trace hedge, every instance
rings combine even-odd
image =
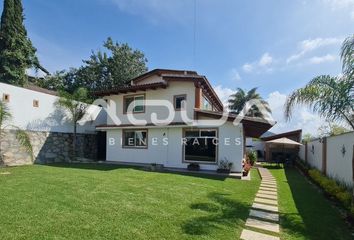
[[[334,180],[329,178],[321,173],[319,170],[311,168],[308,164],[302,161],[296,161],[297,163],[298,168],[311,178],[313,182],[317,184],[320,188],[322,188],[325,193],[329,196],[336,199],[339,202],[347,209],[351,211],[352,214],[354,214],[354,209],[352,208],[351,210],[352,195],[348,190],[346,187],[342,186],[339,184]]]

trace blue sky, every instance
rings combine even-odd
[[[91,50],[98,50],[108,36],[119,42],[126,42],[134,48],[142,50],[147,56],[149,69],[157,68],[190,69],[196,70],[201,74],[206,75],[223,100],[238,87],[249,89],[257,86],[262,96],[269,101],[274,113],[274,117],[278,124],[272,131],[277,132],[303,128],[305,132],[316,133],[317,129],[323,122],[319,117],[311,113],[307,108],[301,107],[297,109],[291,122],[284,122],[282,108],[286,97],[291,91],[304,85],[316,75],[325,74],[338,75],[341,70],[339,58],[340,45],[344,38],[352,34],[354,29],[354,0],[270,0],[266,1],[206,0],[196,0],[196,29],[194,33],[194,0],[35,0],[23,0],[26,18],[25,22],[29,36],[38,50],[38,55],[42,64],[51,71],[80,66],[81,60],[89,57]]]

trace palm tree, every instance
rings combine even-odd
[[[64,91],[60,91],[59,94],[60,98],[55,103],[57,107],[62,109],[66,111],[69,115],[68,120],[72,122],[73,126],[73,139],[72,143],[73,153],[73,158],[75,161],[76,157],[76,152],[77,130],[77,125],[79,121],[85,114],[87,110],[88,106],[87,102],[89,101],[87,89],[83,88],[77,88],[72,94]]]
[[[248,102],[254,100],[258,101],[258,105],[252,105],[248,111],[247,110],[246,116],[255,117],[265,118],[267,113],[271,114],[271,110],[268,103],[256,92],[257,88],[252,89],[247,92],[240,88],[238,88],[236,92],[232,95],[230,97],[228,101],[229,105],[230,112],[236,114],[240,114],[243,110],[247,103]],[[266,112],[262,111],[263,108]]]
[[[324,75],[316,77],[309,82],[306,86],[297,90],[290,94],[285,104],[285,115],[288,120],[291,118],[291,114],[295,105],[304,104],[311,106],[312,110],[331,122],[335,121],[340,122],[346,122],[354,131],[354,35],[350,36],[343,43],[341,50],[342,70],[342,76],[334,76]],[[353,187],[352,205],[352,209],[354,209],[354,189]]]
[[[313,111],[317,113],[328,121],[333,122],[346,122],[354,131],[354,35],[344,41],[341,51],[341,56],[343,72],[342,76],[334,76],[324,75],[316,77],[309,82],[306,86],[295,91],[289,95],[285,104],[285,117],[289,120],[291,117],[292,112],[295,106],[301,104],[309,105]]]
[[[6,127],[11,127],[11,128],[16,130],[16,138],[19,142],[20,144],[30,155],[32,161],[32,163],[34,159],[33,148],[30,139],[29,135],[23,130],[13,125],[4,125],[12,119],[12,115],[9,108],[6,103],[0,100],[0,163],[2,162],[3,158],[1,143],[1,140],[4,134],[4,129],[8,128]]]

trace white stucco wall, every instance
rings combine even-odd
[[[316,169],[322,170],[322,145],[319,139],[318,139],[308,143],[308,151],[307,160],[309,164],[313,167],[318,168]],[[314,148],[311,147],[313,146]],[[311,150],[313,149],[314,151]]]
[[[183,132],[183,128],[179,127],[171,127],[167,128],[148,128],[148,149],[136,149],[122,148],[121,143],[122,133],[122,129],[110,130],[107,131],[107,161],[116,161],[138,163],[157,163],[162,164],[166,167],[183,168],[187,168],[188,163],[183,163],[183,154],[181,141]],[[242,128],[238,126],[236,127],[229,122],[222,126],[218,127],[218,134],[220,142],[218,148],[218,160],[225,159],[233,163],[232,171],[238,172],[242,172],[242,166],[243,146],[234,144],[235,138],[239,138],[242,144]],[[216,170],[218,165],[205,164],[200,163],[201,169],[210,170]],[[162,138],[168,138],[168,145],[166,146],[162,144]],[[152,138],[157,138],[159,144],[155,145],[152,144]],[[113,138],[117,144],[113,145],[110,145],[110,138]],[[225,145],[225,141],[231,143]],[[231,140],[227,140],[228,137]]]
[[[305,158],[305,145],[301,145],[299,148],[299,158],[303,160],[304,162]]]
[[[10,94],[10,100],[8,104],[11,113],[13,117],[11,123],[12,124],[26,130],[39,131],[62,132],[73,132],[72,124],[66,120],[66,113],[57,109],[54,104],[58,97],[56,96],[27,89],[7,84],[0,83],[0,98],[2,99],[4,94]],[[78,133],[94,132],[96,124],[104,123],[106,120],[104,113],[97,115],[97,119],[89,121],[83,126],[78,127]],[[33,100],[39,100],[39,107],[33,107]]]
[[[327,175],[331,177],[339,180],[344,182],[349,185],[353,186],[352,175],[352,160],[353,154],[354,136],[354,132],[343,134],[338,136],[328,137],[327,140]],[[342,153],[343,145],[345,149],[345,154]]]
[[[161,100],[161,99],[169,101],[173,107],[174,101],[174,96],[186,94],[187,96],[186,103],[187,112],[187,116],[192,119],[194,114],[195,96],[195,88],[193,82],[170,82],[168,87],[165,89],[160,89],[144,91],[140,91],[133,93],[114,95],[105,98],[113,100],[116,104],[116,108],[114,108],[110,105],[108,106],[108,110],[112,115],[116,115],[120,120],[122,124],[131,124],[126,114],[123,114],[123,100],[124,96],[134,95],[139,94],[145,94],[145,99],[148,100]],[[139,113],[133,114],[135,118],[141,120],[145,120],[149,123],[151,123],[151,114],[156,113],[158,119],[165,119],[168,115],[168,108],[161,106],[145,106],[145,113]],[[175,116],[172,122],[182,122],[180,111],[176,111]],[[107,118],[107,124],[114,124],[111,118]]]

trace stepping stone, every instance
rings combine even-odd
[[[255,217],[261,218],[263,219],[275,221],[279,221],[279,215],[277,213],[273,213],[267,212],[256,210],[251,209],[250,214],[248,215]]]
[[[275,200],[277,200],[277,196],[276,195],[272,195],[260,193],[257,193],[256,197],[265,198]]]
[[[275,200],[260,198],[256,197],[254,201],[260,203],[265,204],[276,205],[277,207],[278,203],[276,200]]]
[[[276,183],[276,180],[272,179],[262,179],[262,182],[269,182]]]
[[[279,233],[279,224],[275,223],[268,222],[260,220],[249,218],[248,218],[245,225],[251,227],[257,228],[260,229],[277,233]]]
[[[262,182],[260,186],[267,187],[275,188],[278,187],[274,184],[263,183]]]
[[[273,192],[275,192],[278,191],[274,188],[262,187],[262,186],[258,189],[261,190]]]
[[[274,196],[278,197],[277,196],[277,192],[270,192],[268,191],[260,190],[259,189],[258,194],[264,194]]]
[[[260,233],[253,231],[245,229],[244,229],[241,234],[241,235],[240,239],[245,240],[281,240],[279,239],[281,238],[270,235],[262,233]]]
[[[276,212],[278,212],[278,208],[277,206],[273,206],[259,203],[253,203],[252,208],[258,209],[261,210]]]
[[[274,181],[262,180],[261,182],[263,183],[276,184],[276,181]]]

